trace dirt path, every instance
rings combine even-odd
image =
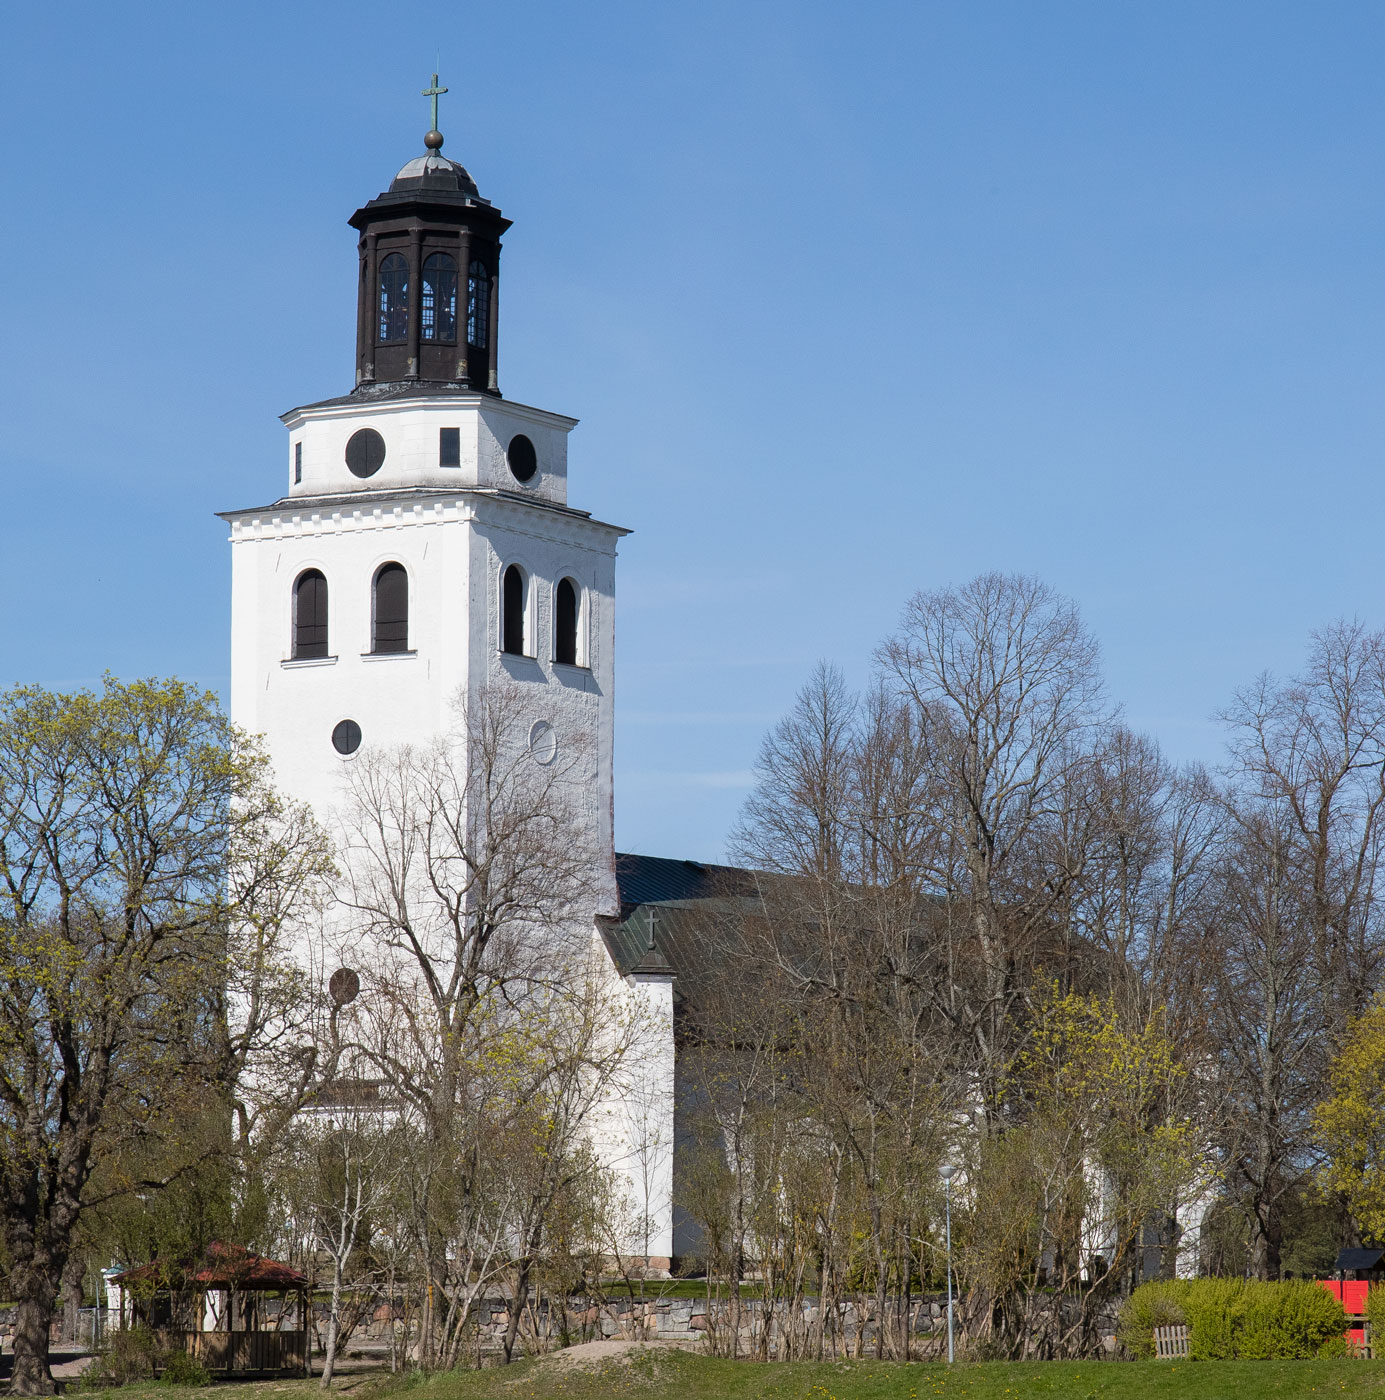
[[[674,1351],[691,1349],[690,1344],[665,1341],[661,1342],[635,1341],[613,1338],[578,1344],[547,1355],[542,1359],[557,1368],[586,1366],[607,1361],[629,1362],[637,1356],[652,1354],[667,1354]]]

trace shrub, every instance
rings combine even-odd
[[[212,1378],[200,1359],[184,1351],[174,1350],[169,1353],[164,1360],[161,1382],[168,1385],[206,1386],[211,1384]]]
[[[1342,1353],[1346,1320],[1342,1305],[1318,1284],[1307,1282],[1268,1283],[1227,1279],[1200,1279],[1150,1283],[1135,1290],[1122,1312],[1118,1334],[1129,1353],[1139,1358],[1154,1355],[1153,1327],[1186,1322],[1189,1328],[1191,1357],[1196,1360],[1309,1358]]]
[[[1183,1324],[1186,1320],[1180,1299],[1185,1285],[1183,1281],[1159,1281],[1142,1285],[1134,1291],[1122,1310],[1118,1323],[1117,1336],[1127,1352],[1136,1359],[1152,1359],[1155,1354],[1153,1332],[1155,1327]]]
[[[1213,1360],[1232,1359],[1237,1355],[1236,1338],[1243,1320],[1244,1280],[1210,1278],[1185,1281],[1184,1308],[1190,1332],[1190,1356],[1196,1360]]]
[[[155,1375],[158,1363],[158,1349],[153,1333],[146,1327],[137,1325],[111,1333],[106,1347],[83,1375],[81,1388],[85,1390],[105,1389],[151,1378]]]

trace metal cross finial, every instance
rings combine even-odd
[[[435,71],[432,76],[432,82],[430,88],[422,91],[423,95],[431,98],[431,130],[435,131],[439,130],[438,103],[438,97],[449,90],[445,87],[438,87],[438,75]]]

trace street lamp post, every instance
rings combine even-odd
[[[950,1222],[950,1183],[957,1170],[954,1165],[948,1164],[941,1167],[939,1173],[944,1183],[945,1193],[946,1246],[947,1266],[947,1306],[948,1360],[949,1364],[954,1362],[954,1353],[953,1291]]]

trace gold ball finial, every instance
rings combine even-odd
[[[444,142],[444,137],[440,131],[434,129],[427,132],[424,137],[424,144],[427,149],[435,152],[441,149]]]

